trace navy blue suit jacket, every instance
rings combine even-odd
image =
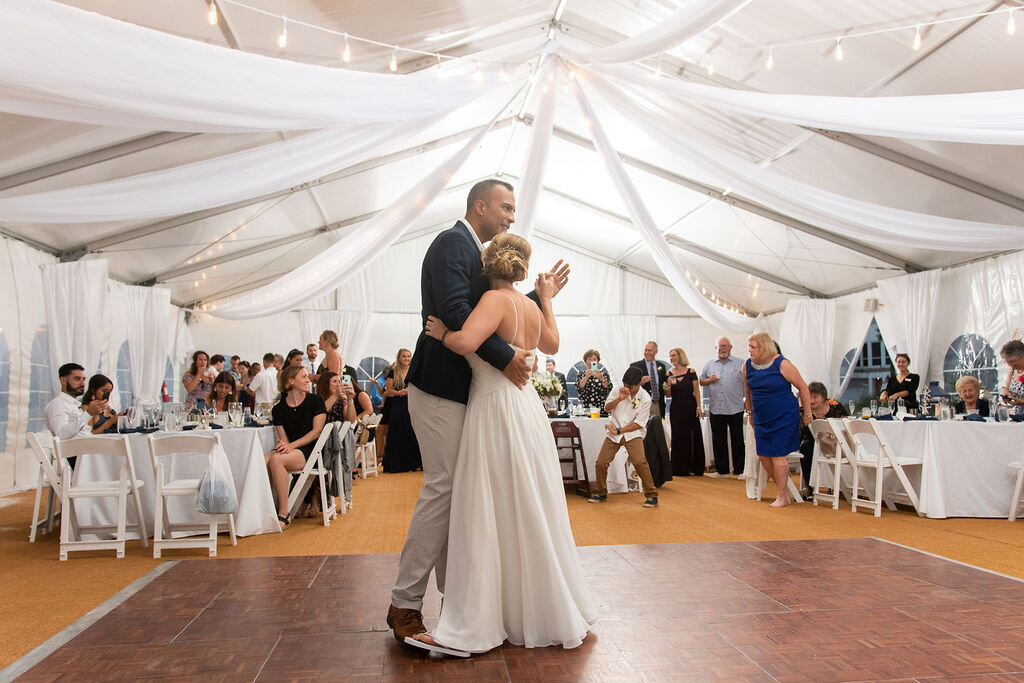
[[[437,236],[427,251],[421,268],[421,289],[422,323],[426,323],[427,316],[432,315],[442,320],[449,330],[459,330],[490,285],[489,280],[481,275],[482,267],[481,253],[467,226],[460,222]],[[432,395],[461,403],[467,403],[472,372],[465,358],[445,348],[440,341],[429,337],[421,330],[416,345],[407,379],[419,389]],[[493,334],[476,351],[480,358],[502,371],[514,356],[514,350],[497,335]]]

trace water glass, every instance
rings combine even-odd
[[[870,415],[878,415],[878,402],[876,399],[872,399],[870,405]]]
[[[126,415],[119,415],[117,418],[117,430],[120,434],[124,432],[130,428],[130,421]]]
[[[252,422],[253,418],[251,411],[249,407],[245,407],[243,411],[242,422],[242,427]]]
[[[856,403],[853,399],[848,402],[848,415],[852,417],[856,415]]]
[[[862,419],[869,419],[871,416],[871,408],[866,406],[862,408],[862,413],[861,415]]]
[[[996,418],[998,422],[1008,422],[1010,418],[1009,417],[1009,411],[1008,407],[1004,404],[1000,403],[996,410]]]
[[[947,421],[952,419],[952,415],[950,406],[945,402],[940,405],[940,420]]]

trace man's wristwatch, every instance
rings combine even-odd
[[[621,435],[621,428],[616,427],[616,433],[617,435]]]
[[[441,338],[440,341],[443,346],[446,337],[450,330],[446,329]]]

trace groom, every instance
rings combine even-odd
[[[407,376],[409,410],[422,457],[424,480],[401,555],[398,575],[386,621],[398,641],[419,647],[427,647],[410,636],[426,632],[421,615],[422,603],[431,570],[434,570],[438,590],[444,594],[449,520],[454,473],[472,374],[467,361],[421,331]],[[466,217],[436,237],[424,257],[421,273],[422,318],[425,325],[428,314],[440,318],[449,330],[459,330],[490,284],[481,274],[483,244],[509,229],[514,220],[515,204],[513,186],[501,180],[490,179],[476,183],[468,193]],[[526,351],[515,350],[494,333],[476,351],[479,357],[499,370],[521,389],[527,382],[531,371],[526,362]],[[552,270],[559,291],[568,280],[569,268],[559,261]]]

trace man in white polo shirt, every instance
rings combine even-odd
[[[249,384],[248,391],[252,394],[257,405],[261,403],[274,403],[280,394],[278,386],[278,373],[275,363],[275,355],[271,353],[266,353],[263,358],[264,368]]]
[[[622,379],[623,386],[604,407],[610,418],[606,426],[607,434],[599,454],[596,465],[596,480],[593,494],[588,500],[591,504],[607,501],[607,475],[608,469],[620,447],[625,447],[629,461],[634,467],[641,480],[645,497],[643,507],[650,508],[659,506],[657,492],[644,451],[643,438],[646,434],[646,425],[650,415],[652,401],[649,394],[640,387],[644,374],[639,368],[631,366],[626,371]]]

